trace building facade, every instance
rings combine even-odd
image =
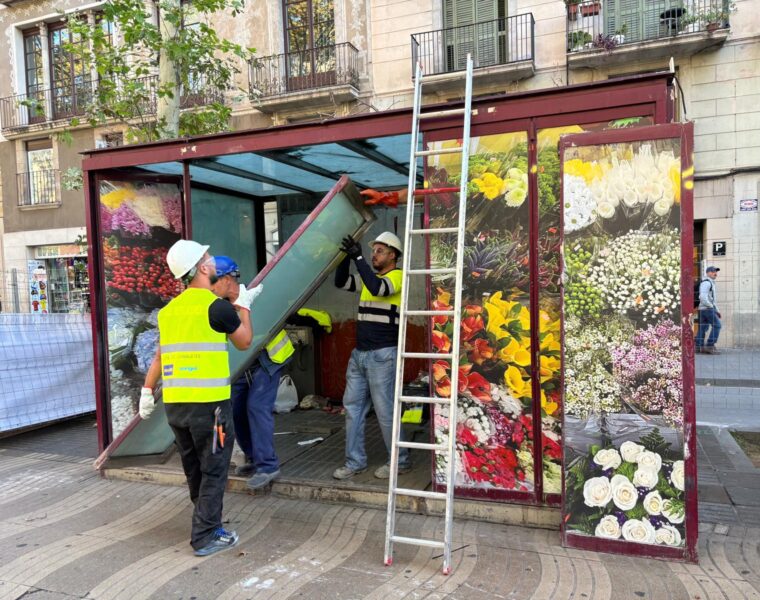
[[[413,64],[419,60],[430,77],[425,102],[441,102],[461,96],[461,70],[468,52],[475,58],[474,93],[481,95],[557,87],[670,68],[671,62],[678,75],[681,117],[695,121],[695,270],[714,263],[723,270],[719,291],[725,320],[724,343],[750,345],[757,337],[760,272],[760,217],[757,210],[760,158],[760,0],[601,0],[597,2],[510,0],[248,0],[243,16],[219,16],[213,23],[222,36],[257,50],[255,62],[241,67],[237,83],[241,91],[228,94],[235,131],[407,107],[412,103]],[[5,275],[4,293],[18,289],[20,311],[35,309],[24,286],[10,282],[15,269],[17,283],[42,267],[57,287],[79,288],[79,295],[49,306],[50,310],[79,310],[78,299],[88,292],[75,275],[84,256],[75,243],[84,233],[84,202],[82,190],[67,190],[62,184],[78,166],[82,149],[121,143],[122,131],[117,125],[74,130],[72,145],[60,144],[55,137],[87,99],[87,90],[98,83],[60,48],[67,35],[56,1],[6,0],[0,14],[0,80],[0,164],[2,192],[2,265]],[[85,4],[72,0],[63,9],[81,9],[97,21],[99,3]],[[36,109],[19,103],[31,99],[37,100]]]

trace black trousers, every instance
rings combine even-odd
[[[222,527],[223,499],[234,442],[234,429],[231,402],[227,400],[218,402],[198,403],[169,403],[165,405],[168,422],[174,432],[176,444],[180,455],[194,509],[192,520],[191,545],[196,550],[203,547],[210,542],[216,529]],[[221,407],[220,418],[226,437],[223,449],[212,453],[214,412],[217,407]]]

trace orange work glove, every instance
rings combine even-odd
[[[359,193],[366,198],[364,204],[368,206],[372,206],[380,204],[393,208],[398,207],[399,194],[397,191],[385,192],[381,192],[371,189],[367,189]]]

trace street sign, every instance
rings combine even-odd
[[[758,211],[758,199],[757,198],[753,199],[748,199],[740,200],[740,211]]]
[[[712,251],[713,256],[726,256],[727,243],[724,241],[717,241],[713,242]]]

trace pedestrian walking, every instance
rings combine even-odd
[[[240,350],[248,349],[252,339],[250,308],[258,292],[241,285],[231,303],[216,296],[211,290],[217,279],[214,258],[207,253],[209,247],[190,240],[179,240],[168,250],[167,263],[175,278],[183,280],[187,288],[160,310],[158,316],[159,348],[146,376],[141,394],[139,413],[143,419],[148,419],[155,409],[154,389],[160,377],[168,423],[173,431],[194,506],[191,531],[191,545],[197,556],[205,556],[235,546],[239,535],[222,527],[223,498],[233,446],[234,429],[230,399],[230,373],[227,340]]]
[[[274,417],[273,413],[282,371],[291,360],[295,349],[286,331],[281,329],[266,345],[254,362],[231,386],[231,397],[236,440],[246,457],[246,463],[236,467],[236,475],[248,477],[247,486],[253,490],[265,487],[280,475],[279,461],[274,444]],[[229,257],[218,255],[215,259],[218,281],[213,289],[220,297],[228,297],[238,289],[240,276],[238,265]]]
[[[714,266],[709,266],[706,270],[706,278],[700,283],[699,292],[698,318],[699,323],[695,342],[697,353],[716,354],[721,354],[715,347],[721,330],[721,315],[716,302],[716,286],[715,281],[720,269]]]
[[[381,479],[390,478],[390,455],[392,444],[393,409],[399,323],[399,311],[404,273],[396,266],[402,252],[402,243],[392,232],[384,232],[369,244],[372,249],[372,268],[364,260],[360,245],[350,236],[344,238],[341,248],[347,255],[336,270],[335,285],[349,292],[361,292],[358,311],[356,348],[352,351],[346,374],[346,386],[343,398],[346,415],[346,451],[345,464],[334,471],[333,477],[340,480],[347,479],[368,469],[365,445],[365,424],[371,401],[377,417],[389,457],[388,462],[375,470],[374,476]],[[411,469],[409,449],[399,448],[398,473],[404,473]],[[351,260],[356,266],[359,275],[349,273]]]

